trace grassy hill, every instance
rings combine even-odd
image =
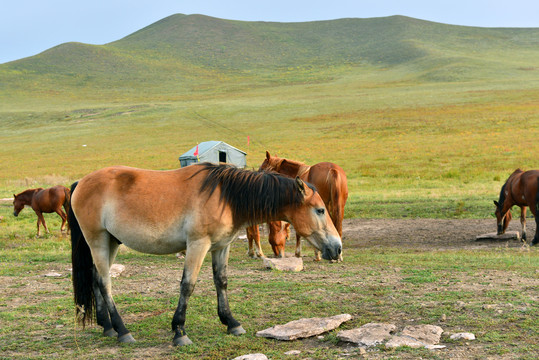
[[[535,155],[539,150],[536,131],[539,126],[539,29],[493,29],[446,25],[399,16],[367,19],[347,19],[302,23],[275,23],[230,21],[198,15],[173,15],[115,42],[100,46],[77,43],[62,44],[35,56],[0,65],[0,193],[7,196],[26,187],[62,182],[67,183],[97,168],[115,163],[157,169],[178,167],[177,157],[198,142],[220,139],[248,152],[248,166],[257,167],[267,151],[309,163],[333,160],[348,172],[351,196],[347,216],[490,216],[492,202],[505,178],[517,167],[539,167]]]
[[[345,69],[356,72],[371,72],[371,67],[401,69],[396,80],[433,81],[466,81],[480,79],[504,79],[514,76],[527,76],[526,70],[534,69],[539,51],[539,29],[491,29],[446,25],[399,16],[367,19],[347,19],[300,23],[277,23],[230,21],[199,15],[185,15],[177,14],[157,22],[120,40],[101,46],[73,43],[63,44],[35,56],[1,65],[0,74],[3,78],[0,96],[9,96],[12,91],[29,92],[34,96],[48,90],[69,92],[69,96],[79,92],[90,98],[100,97],[90,91],[99,89],[105,99],[114,96],[122,98],[121,93],[134,86],[144,88],[145,94],[157,95],[190,92],[200,86],[219,88],[223,83],[236,84],[263,84],[326,81]]]

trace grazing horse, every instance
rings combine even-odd
[[[348,194],[347,179],[344,170],[339,166],[333,163],[327,162],[323,162],[310,166],[297,161],[272,156],[266,150],[266,158],[260,166],[260,170],[268,170],[275,171],[289,177],[298,177],[307,182],[315,186],[327,208],[331,219],[340,236],[342,236],[342,223],[344,215],[344,209]],[[280,253],[284,254],[284,242],[279,244],[270,237],[269,241],[273,248],[276,256]],[[300,234],[296,234],[296,247],[295,256],[301,257],[301,249]],[[315,250],[315,260],[320,261],[320,253]],[[260,247],[258,240],[254,242]],[[341,256],[338,260],[343,260]],[[276,244],[275,248],[272,244]]]
[[[536,233],[532,242],[532,246],[538,244],[539,240],[538,234],[539,230],[539,219],[538,215],[539,197],[538,189],[539,174],[539,170],[530,170],[525,172],[520,169],[516,169],[509,177],[501,189],[498,201],[494,201],[496,208],[495,212],[497,220],[497,231],[498,235],[503,234],[512,218],[510,210],[514,204],[521,208],[522,240],[526,242],[526,206],[528,206],[535,217],[536,227]]]
[[[275,256],[283,258],[285,255],[284,251],[286,242],[289,238],[290,234],[290,224],[283,221],[274,221],[267,223],[269,230],[269,234],[268,238]],[[248,256],[255,258],[260,257],[264,257],[260,243],[260,233],[258,225],[247,227],[246,231],[249,245]]]
[[[125,326],[117,310],[111,294],[110,268],[121,244],[140,252],[154,254],[173,254],[186,249],[185,261],[178,305],[172,320],[173,345],[192,344],[184,329],[188,301],[194,289],[198,274],[206,254],[211,251],[214,283],[217,293],[219,318],[231,334],[238,335],[246,332],[230,312],[227,294],[227,270],[230,245],[244,226],[275,220],[292,222],[298,232],[323,253],[322,258],[329,260],[337,259],[342,251],[341,239],[330,218],[322,200],[314,188],[301,180],[288,178],[278,174],[238,169],[232,166],[204,163],[169,171],[154,171],[123,167],[109,167],[89,174],[73,185],[70,216],[74,296],[78,315],[83,325],[95,315],[98,324],[103,326],[105,336],[117,336],[119,342],[135,342]]]
[[[42,213],[51,213],[56,212],[62,219],[61,231],[65,231],[65,226],[67,219],[66,213],[69,213],[70,190],[63,186],[58,185],[47,189],[39,188],[26,190],[14,196],[13,206],[14,204],[14,215],[16,218],[25,205],[30,205],[35,212],[38,218],[37,225],[37,236],[40,236],[40,224],[42,224],[46,232],[49,232]],[[63,205],[65,212],[61,209]]]

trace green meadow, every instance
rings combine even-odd
[[[502,184],[515,168],[539,168],[539,29],[493,29],[453,26],[400,17],[297,23],[242,22],[176,14],[115,42],[99,46],[79,43],[63,44],[32,57],[0,65],[0,199],[28,188],[70,184],[92,171],[113,164],[155,169],[179,168],[178,157],[201,141],[221,140],[247,152],[248,167],[257,169],[267,152],[311,164],[323,161],[335,162],[346,170],[350,193],[344,216],[351,218],[490,218]],[[123,316],[138,342],[132,346],[118,345],[115,339],[101,337],[95,325],[84,330],[75,324],[70,274],[69,239],[59,235],[59,216],[45,215],[51,234],[35,239],[35,214],[28,208],[13,218],[11,201],[0,201],[0,358],[122,359],[145,358],[222,359],[261,351],[273,359],[288,359],[286,351],[300,349],[302,358],[333,359],[360,357],[359,349],[345,346],[332,331],[321,338],[285,343],[255,337],[256,331],[302,317],[329,316],[348,311],[355,318],[340,329],[352,329],[368,322],[423,323],[443,325],[445,352],[406,348],[389,350],[380,345],[368,353],[369,358],[413,359],[466,358],[537,359],[537,250],[524,246],[442,250],[365,246],[359,238],[347,238],[345,263],[314,263],[307,254],[305,270],[296,274],[269,271],[245,255],[246,244],[236,240],[231,250],[229,295],[232,310],[248,332],[242,337],[229,336],[219,324],[210,263],[206,260],[187,313],[188,332],[195,345],[181,348],[171,347],[170,321],[178,300],[182,261],[175,257],[140,254],[122,247],[117,260],[129,269],[113,282],[114,295]],[[472,331],[479,340],[465,344],[449,339],[449,333]],[[264,251],[270,253],[267,241],[263,241]],[[44,276],[54,270],[59,276]]]
[[[248,167],[258,168],[266,152],[308,163],[331,161],[343,166],[348,176],[350,192],[347,217],[491,217],[491,205],[506,177],[516,168],[537,168],[539,109],[538,29],[486,29],[445,25],[401,17],[373,19],[347,19],[315,23],[250,23],[195,16],[174,15],[113,43],[99,46],[76,43],[63,44],[33,57],[0,65],[0,196],[6,197],[27,187],[69,183],[98,168],[118,164],[155,169],[169,169],[179,167],[178,156],[203,140],[221,140],[248,152]]]

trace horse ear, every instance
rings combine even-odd
[[[305,195],[305,186],[303,181],[297,176],[295,180],[298,187],[302,194]]]
[[[499,203],[498,202],[494,200],[494,204],[497,206],[495,207],[499,207]]]
[[[267,151],[266,152],[266,158],[268,161],[271,157],[270,153]]]

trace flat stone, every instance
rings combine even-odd
[[[257,354],[253,354],[243,355],[235,358],[232,360],[268,360],[267,356],[263,354],[259,353],[255,353]]]
[[[488,233],[476,236],[476,241],[487,240],[520,240],[520,233],[517,231],[506,231],[504,234],[498,235],[497,232]]]
[[[341,331],[337,334],[337,338],[342,341],[348,342],[368,347],[380,344],[391,337],[391,333],[396,330],[396,326],[392,324],[382,323],[367,323],[359,328]]]
[[[263,258],[264,267],[268,268],[283,271],[298,272],[303,270],[303,262],[302,258],[292,257],[287,257],[283,258]]]
[[[334,329],[340,326],[344,322],[352,319],[352,316],[348,314],[343,314],[324,318],[312,318],[296,320],[283,325],[277,325],[267,329],[257,332],[256,336],[288,341],[315,336]]]
[[[441,327],[434,325],[413,325],[409,326],[406,326],[402,332],[402,336],[407,336],[415,339],[427,345],[434,345],[439,343],[443,330]]]
[[[291,350],[284,353],[286,355],[297,355],[301,354],[301,351],[299,350]]]
[[[113,264],[110,269],[110,276],[114,278],[120,276],[121,273],[125,270],[125,266],[120,264]]]
[[[450,339],[455,340],[475,340],[476,338],[474,334],[472,333],[464,332],[462,333],[456,333],[450,336]]]
[[[406,336],[392,336],[391,338],[385,345],[386,348],[395,348],[403,346],[407,346],[413,348],[419,348],[424,347],[427,345],[426,344],[413,338]]]
[[[46,277],[62,277],[62,274],[55,272],[50,272],[44,275]]]

